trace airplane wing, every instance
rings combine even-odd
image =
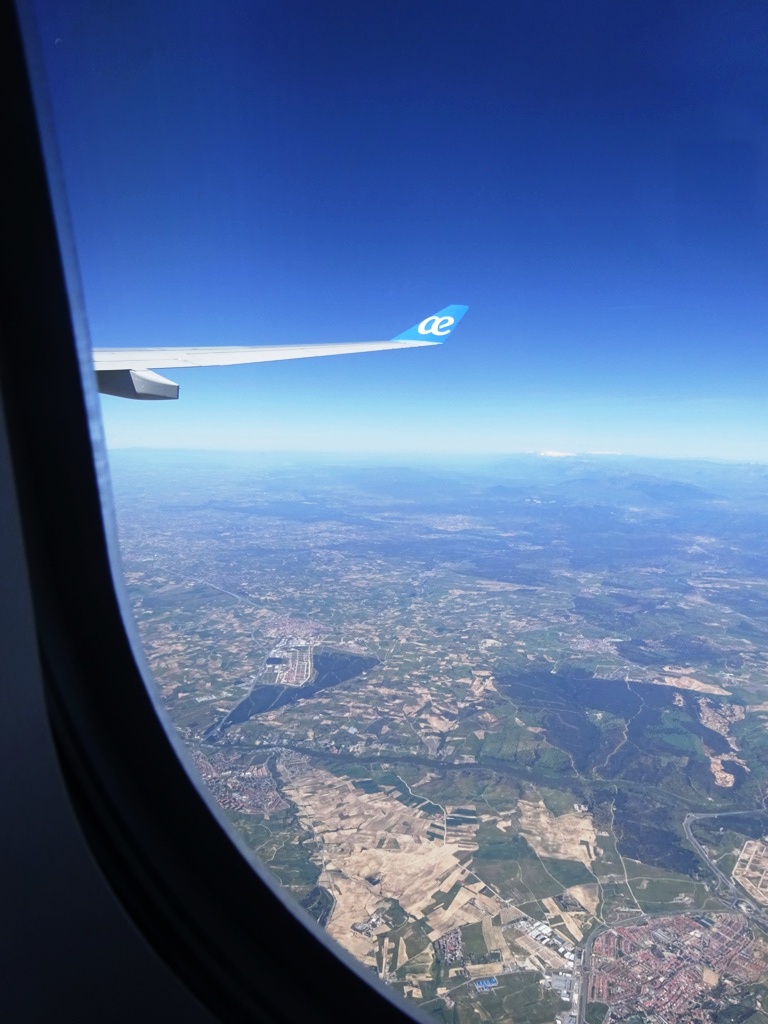
[[[198,366],[222,366],[418,347],[439,344],[449,335],[469,308],[463,305],[450,305],[390,340],[346,343],[251,346],[134,348],[120,349],[96,349],[93,354],[99,392],[105,394],[134,399],[154,400],[178,398],[180,386],[153,371]]]

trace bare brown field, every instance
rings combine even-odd
[[[457,723],[447,719],[434,712],[430,712],[422,717],[422,722],[429,728],[437,732],[445,733],[453,730],[457,728]]]
[[[555,817],[546,807],[543,801],[520,800],[517,805],[520,816],[521,831],[529,844],[539,856],[563,860],[581,861],[591,871],[592,858],[590,851],[594,854],[596,835],[591,814],[587,812],[571,812]]]
[[[507,960],[511,958],[511,953],[507,944],[501,927],[497,926],[492,923],[492,918],[485,916],[482,921],[482,934],[488,950],[500,950],[502,955],[502,959]]]
[[[719,983],[720,975],[711,968],[703,965],[702,970],[702,979],[705,985],[713,987]]]
[[[709,755],[710,767],[715,780],[716,785],[726,788],[733,787],[734,783],[734,777],[725,767],[726,762],[732,762],[739,765],[749,772],[751,770],[746,762],[742,759],[733,754],[726,754],[722,755]]]
[[[562,912],[552,897],[542,899],[542,903],[550,915],[555,916],[559,916]]]
[[[464,969],[472,980],[494,976],[500,973],[500,965],[497,963],[491,963],[487,964],[467,964]]]
[[[599,889],[597,884],[571,886],[567,891],[575,899],[593,916],[596,914],[599,903]]]
[[[587,918],[587,915],[570,913],[565,911],[561,911],[563,926],[574,940],[580,943],[583,939],[583,933],[582,926]]]
[[[686,668],[679,668],[671,666],[664,666],[665,675],[650,680],[653,684],[667,686],[716,695],[730,696],[731,692],[715,685],[702,682],[687,674],[690,670]]]
[[[468,826],[462,826],[462,844],[428,840],[425,834],[435,820],[416,808],[406,807],[389,792],[364,793],[322,768],[309,768],[286,784],[286,793],[298,807],[301,821],[322,844],[318,859],[322,867],[319,884],[328,888],[336,900],[326,930],[347,949],[366,963],[374,963],[375,939],[361,934],[352,927],[368,922],[388,897],[396,899],[412,918],[424,918],[437,890],[448,891],[456,881],[476,881],[456,859],[468,843]],[[424,925],[434,938],[459,925],[481,920],[485,913],[498,913],[496,902],[480,895],[481,884],[460,890],[448,908],[433,909]],[[400,849],[391,848],[394,838]]]

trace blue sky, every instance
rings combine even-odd
[[[768,10],[757,3],[480,2],[304,3],[197,2],[118,5],[38,0],[41,36],[92,341],[95,346],[237,344],[351,341],[391,337],[448,303],[467,303],[471,310],[447,345],[433,349],[171,373],[183,388],[180,402],[102,401],[107,438],[113,446],[454,453],[559,450],[768,460],[766,324],[768,309]]]

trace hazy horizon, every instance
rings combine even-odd
[[[768,63],[765,14],[759,6],[688,5],[522,4],[466,8],[465,4],[249,8],[238,5],[160,5],[115,17],[111,9],[78,1],[65,6],[38,0],[36,7],[46,28],[41,44],[92,345],[111,347],[327,343],[391,338],[450,303],[468,304],[470,311],[445,344],[436,348],[170,372],[182,389],[179,402],[103,401],[105,431],[111,445],[444,452],[617,450],[640,455],[768,461],[766,326],[768,320],[764,89]]]

